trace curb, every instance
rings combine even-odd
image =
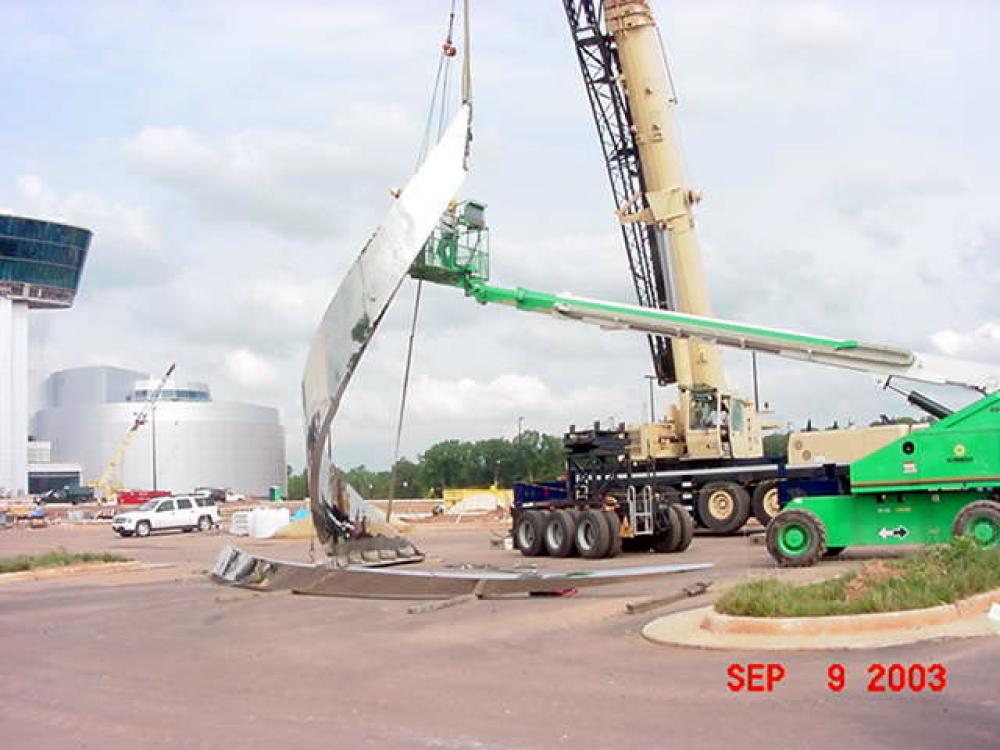
[[[25,580],[41,580],[104,572],[123,572],[143,569],[148,566],[144,563],[137,561],[126,561],[128,562],[104,563],[85,563],[63,566],[57,566],[0,574],[0,584]]]
[[[749,617],[724,615],[710,609],[701,624],[702,629],[718,634],[763,635],[845,635],[917,628],[946,624],[972,615],[987,612],[993,602],[1000,602],[1000,587],[954,603],[921,609],[869,614],[810,617]]]
[[[667,645],[716,650],[777,651],[801,651],[871,649],[952,638],[988,636],[995,632],[986,614],[993,602],[1000,604],[1000,588],[951,604],[917,610],[866,615],[805,618],[754,618],[719,615],[709,606],[684,611],[657,618],[647,623],[641,630],[643,638],[655,645]]]

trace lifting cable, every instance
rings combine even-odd
[[[436,130],[434,144],[442,137],[447,123],[449,92],[452,66],[450,64],[458,52],[453,42],[453,35],[457,0],[452,0],[445,39],[442,43],[422,140],[418,154],[417,167],[424,161],[431,146],[432,132]],[[400,448],[412,362],[412,358],[422,290],[422,279],[417,281],[402,382],[396,428],[386,515],[386,522],[390,521],[396,492],[397,467],[399,462]],[[465,0],[464,25],[464,41],[466,48],[463,58],[462,81],[462,103],[467,103],[470,98],[471,75],[469,71],[468,43],[469,39],[468,10],[468,0]],[[437,120],[435,129],[435,112]]]

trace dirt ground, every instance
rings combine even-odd
[[[666,562],[713,562],[715,569],[585,591],[574,597],[481,601],[424,615],[407,615],[407,603],[253,593],[214,585],[204,575],[228,537],[222,534],[171,534],[142,539],[118,539],[107,526],[58,526],[45,529],[0,531],[0,556],[64,547],[73,551],[115,551],[156,566],[143,571],[0,583],[0,748],[311,748],[370,747],[496,750],[511,748],[835,748],[993,748],[1000,728],[1000,637],[915,645],[884,650],[771,655],[699,651],[651,645],[638,635],[642,625],[668,609],[636,617],[624,614],[625,602],[668,593],[704,577],[720,584],[773,570],[763,547],[744,538],[697,537],[688,552],[672,556],[626,555],[613,561],[538,560],[545,569],[580,569]],[[429,555],[428,566],[462,563],[524,564],[524,557],[490,547],[487,529],[417,529],[412,536]],[[943,664],[948,684],[941,692],[867,692],[869,664]],[[727,671],[732,663],[780,661],[788,676],[770,692],[730,692]],[[275,558],[306,560],[310,552],[306,541],[241,541],[242,546]],[[847,667],[847,687],[839,693],[828,690],[826,669],[833,662]],[[826,575],[872,556],[847,553],[847,559],[794,576]],[[704,597],[676,609],[707,603]]]

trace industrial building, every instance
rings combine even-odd
[[[249,496],[266,496],[271,486],[286,486],[284,430],[277,409],[256,404],[213,400],[208,383],[182,382],[172,379],[167,381],[148,422],[139,428],[120,465],[119,480],[122,487],[138,489],[163,489],[184,493],[200,486],[227,487]],[[79,463],[84,482],[98,477],[158,381],[150,379],[149,373],[105,366],[67,369],[50,374],[43,386],[44,407],[34,415],[32,435],[36,440],[50,443],[53,463]]]
[[[28,488],[28,310],[69,308],[73,304],[92,237],[88,230],[57,223],[10,215],[0,215],[0,495],[23,496]]]

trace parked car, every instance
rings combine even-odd
[[[231,502],[236,502],[245,500],[244,494],[235,493],[229,488],[223,489],[219,488],[199,487],[194,490],[194,496],[209,497],[216,503]]]
[[[160,497],[166,497],[171,496],[171,492],[163,490],[123,490],[117,493],[117,500],[118,504],[142,505],[150,500]]]
[[[85,503],[93,502],[95,498],[93,488],[76,485],[66,485],[62,489],[56,490],[50,490],[37,498],[36,502],[41,504],[50,503],[70,503],[74,505]]]
[[[178,529],[187,532],[195,530],[208,531],[220,522],[219,510],[212,504],[204,503],[205,498],[201,498],[191,495],[178,495],[149,500],[137,509],[116,515],[112,521],[112,530],[124,537],[145,537],[155,531]]]

